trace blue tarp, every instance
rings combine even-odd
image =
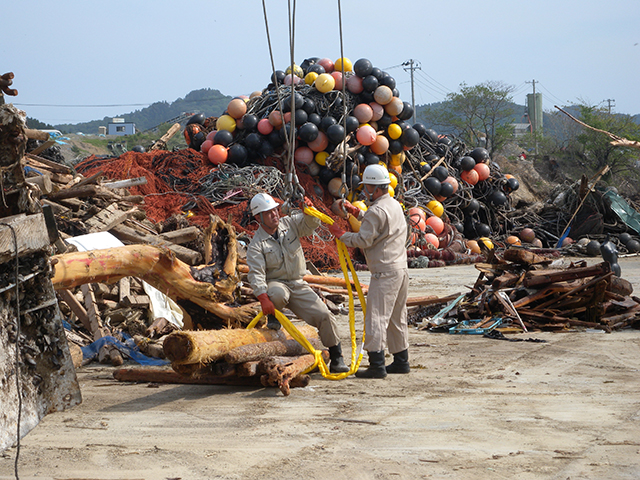
[[[147,355],[142,354],[137,346],[131,337],[123,333],[124,343],[112,336],[104,336],[87,346],[81,348],[85,360],[96,358],[100,349],[105,345],[113,345],[122,353],[141,365],[150,365],[159,366],[168,364],[169,361],[146,356]]]

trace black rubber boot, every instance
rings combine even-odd
[[[356,373],[356,377],[361,378],[384,378],[388,375],[385,366],[385,357],[384,350],[380,351],[368,352],[369,362],[369,367],[365,370],[361,370],[359,369]]]
[[[282,327],[280,323],[275,316],[275,315],[270,314],[268,315],[267,316],[267,328],[270,329],[274,330],[278,330]]]
[[[386,372],[390,374],[406,374],[410,372],[410,367],[408,359],[408,349],[404,349],[406,350],[393,354],[394,359],[392,363],[386,367]]]
[[[330,361],[329,369],[331,373],[341,373],[349,371],[349,367],[345,364],[343,357],[340,343],[332,347],[329,347]]]

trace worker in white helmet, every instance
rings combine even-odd
[[[388,171],[383,165],[376,164],[365,167],[362,178],[363,191],[369,204],[368,209],[364,212],[347,201],[341,202],[345,210],[362,222],[358,232],[345,232],[336,224],[330,225],[329,230],[347,246],[361,249],[364,253],[371,276],[367,298],[365,324],[366,334],[364,348],[368,353],[369,365],[368,369],[356,371],[356,376],[362,378],[384,378],[389,373],[409,373],[410,369],[408,357],[408,331],[406,303],[408,292],[408,269],[405,243],[407,235],[407,225],[401,205],[388,194],[390,179]],[[385,344],[393,355],[393,362],[385,368]]]
[[[274,315],[276,309],[280,311],[287,307],[297,316],[318,329],[319,335],[323,344],[328,347],[330,355],[330,371],[334,373],[347,372],[349,368],[344,362],[335,318],[326,305],[303,279],[306,272],[306,262],[300,241],[300,237],[311,235],[320,224],[320,220],[315,217],[301,213],[296,213],[280,218],[278,205],[269,194],[259,193],[253,197],[250,203],[251,212],[260,225],[249,245],[247,252],[247,263],[249,267],[248,280],[261,304],[262,312],[268,318],[267,328],[280,329],[280,324]],[[310,200],[305,198],[305,205],[313,206]]]

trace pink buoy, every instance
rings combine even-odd
[[[312,151],[316,152],[321,152],[327,148],[329,143],[328,138],[324,132],[319,132],[317,138],[311,142],[308,142],[307,145]]]
[[[268,119],[264,118],[265,119],[261,119],[258,123],[257,128],[259,132],[260,133],[264,135],[268,135],[272,132],[274,127],[273,126]]]
[[[338,71],[335,71],[330,74],[334,78],[335,82],[334,90],[342,90],[343,86],[343,76],[342,72]]]
[[[362,78],[361,78],[356,75],[351,75],[353,76],[348,77],[346,81],[346,86],[348,91],[354,94],[360,94],[363,90],[362,82]]]
[[[356,134],[357,141],[362,145],[368,146],[373,144],[376,140],[377,136],[376,131],[369,125],[364,125],[359,127]]]
[[[444,223],[441,218],[438,217],[434,215],[435,216],[431,216],[426,219],[426,224],[433,229],[435,235],[440,235],[444,229]]]
[[[322,66],[325,70],[326,73],[332,73],[334,70],[334,63],[331,59],[327,58],[321,58],[317,63]]]
[[[385,112],[384,107],[376,102],[375,102],[368,103],[372,109],[373,113],[372,118],[371,120],[376,121],[376,122],[382,118]]]
[[[204,141],[201,146],[201,152],[205,154],[207,154],[209,150],[213,144],[213,141],[208,139]]]
[[[310,148],[305,146],[306,147],[300,147],[295,150],[294,155],[294,159],[297,164],[304,165],[309,165],[314,159],[314,152]]]
[[[438,248],[440,243],[438,238],[435,234],[429,233],[428,232],[425,236],[426,241],[432,245],[436,248]]]
[[[360,124],[366,123],[372,120],[373,114],[374,113],[372,108],[369,104],[363,103],[359,103],[353,110],[353,114],[358,120]]]

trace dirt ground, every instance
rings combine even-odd
[[[124,384],[112,379],[113,368],[92,364],[78,371],[84,403],[68,411],[50,414],[22,440],[18,467],[20,479],[62,479],[332,479],[447,478],[458,479],[640,479],[640,330],[626,330],[607,334],[597,331],[522,334],[508,338],[543,339],[546,343],[498,341],[471,335],[453,335],[410,330],[410,375],[391,375],[383,380],[348,379],[331,382],[314,373],[311,384],[284,397],[277,389],[217,386]],[[411,295],[461,293],[478,277],[474,266],[459,266],[411,271]],[[621,259],[622,276],[633,283],[636,295],[640,288],[640,258]],[[0,457],[0,479],[14,478],[15,447]],[[340,316],[341,335],[348,345],[347,316]],[[360,274],[361,281],[368,282],[368,275]]]

